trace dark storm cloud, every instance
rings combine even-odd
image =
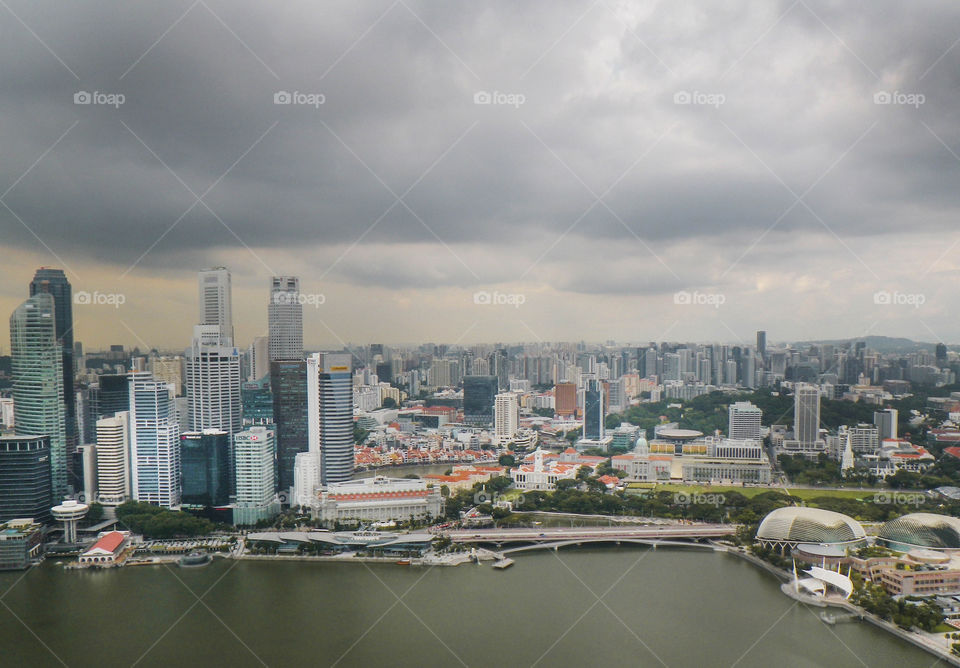
[[[564,245],[608,240],[650,257],[633,235],[659,250],[694,239],[730,250],[729,263],[816,183],[804,201],[777,223],[777,234],[830,229],[846,239],[899,231],[952,231],[959,197],[958,162],[940,140],[960,154],[960,138],[954,113],[958,100],[960,8],[939,3],[744,3],[735,7],[612,4],[560,3],[210,3],[151,6],[109,2],[75,5],[12,2],[10,6],[77,75],[78,80],[8,12],[0,23],[3,93],[0,98],[1,182],[4,191],[76,121],[80,121],[4,200],[57,254],[143,268],[184,266],[206,250],[247,246],[295,253],[310,246],[345,247],[365,234],[363,244],[435,244],[511,247],[511,260],[493,258],[466,271],[452,257],[418,277],[405,263],[346,255],[331,276],[384,287],[421,286],[438,279],[461,284],[499,274],[518,277],[545,249],[561,258]],[[600,280],[562,280],[555,284],[575,292],[630,292],[638,277],[628,273]],[[0,242],[7,248],[36,248],[37,240],[0,207]],[[121,108],[72,104],[76,90],[124,93]],[[323,93],[320,108],[273,104],[276,90]],[[638,293],[712,281],[686,273],[643,282]],[[922,92],[921,107],[873,104],[876,91]],[[501,91],[526,96],[521,106],[474,105],[476,91]],[[674,104],[677,91],[723,94],[718,107]],[[161,159],[199,196],[225,222],[229,231],[200,203],[191,192],[160,163]],[[563,244],[550,246],[567,229]]]

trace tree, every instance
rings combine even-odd
[[[103,519],[104,513],[103,505],[97,502],[92,502],[89,506],[88,511],[84,519],[91,524],[95,524]]]
[[[516,460],[514,455],[508,454],[502,454],[498,459],[498,465],[505,467],[512,467],[516,465]]]
[[[359,445],[363,444],[366,440],[369,434],[369,430],[363,428],[355,424],[354,423],[353,430],[353,436],[355,444]]]
[[[381,408],[396,408],[397,404],[396,400],[391,397],[385,397],[381,403]]]

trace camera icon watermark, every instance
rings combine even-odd
[[[924,104],[926,99],[924,94],[912,92],[890,91],[876,91],[873,96],[874,104],[883,105],[913,106],[915,109]]]
[[[291,92],[285,91],[276,91],[273,96],[274,105],[287,105],[310,106],[317,108],[325,103],[326,98],[324,94],[315,92],[311,93],[296,91]]]
[[[518,93],[508,93],[497,91],[487,92],[489,91],[476,91],[473,96],[474,104],[479,105],[511,106],[518,108],[525,103],[526,99],[525,95]]]
[[[926,298],[924,294],[920,293],[903,293],[896,291],[892,292],[883,290],[874,293],[873,298],[874,305],[912,306],[917,309],[926,302]]]
[[[718,93],[711,93],[694,90],[692,91],[681,90],[674,93],[673,100],[674,104],[680,105],[710,106],[717,108],[724,104],[726,99],[724,94]]]
[[[526,302],[526,298],[524,294],[518,293],[503,293],[496,291],[479,291],[473,294],[473,303],[479,305],[502,305],[513,306],[517,309]]]
[[[81,305],[105,305],[114,306],[114,308],[118,308],[125,303],[126,299],[124,294],[120,293],[102,293],[96,290],[92,293],[85,291],[79,291],[74,294],[73,300],[74,304]]]
[[[525,498],[523,494],[516,495],[513,499],[508,500],[498,492],[482,489],[475,492],[473,499],[475,505],[489,504],[495,507],[504,507],[513,508],[524,504]]]
[[[81,90],[74,93],[73,98],[74,105],[87,105],[110,106],[117,108],[125,103],[125,95],[121,93],[108,93],[97,91],[90,92]]]
[[[277,305],[302,305],[312,306],[316,308],[325,303],[326,299],[324,294],[318,293],[304,293],[278,292],[273,295],[273,302]]]
[[[706,293],[695,291],[691,292],[687,291],[679,291],[673,294],[673,300],[674,304],[683,305],[701,305],[712,306],[717,309],[726,302],[726,298],[724,294],[720,293]]]
[[[922,506],[927,500],[926,494],[920,493],[892,492],[880,492],[873,496],[872,502],[877,505],[903,505]]]
[[[676,492],[673,496],[673,501],[674,505],[688,506],[693,505],[710,505],[715,507],[719,507],[725,504],[726,500],[724,494],[692,492]]]

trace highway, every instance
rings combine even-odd
[[[549,542],[567,540],[591,540],[644,539],[663,540],[717,538],[732,535],[739,526],[734,524],[691,524],[689,525],[668,525],[629,527],[535,528],[485,529],[468,529],[451,531],[446,533],[454,543],[488,542]]]

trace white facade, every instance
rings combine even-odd
[[[539,448],[534,452],[534,465],[523,465],[509,470],[516,489],[525,490],[536,490],[551,491],[556,489],[556,482],[566,479],[574,480],[581,465],[574,463],[564,463],[553,461],[545,464],[543,460],[543,451]]]
[[[326,484],[348,481],[352,477],[354,468],[352,362],[350,353],[316,353],[307,358],[307,392],[308,452],[320,453],[321,463],[321,483]]]
[[[97,445],[96,450],[96,462],[100,504],[117,505],[129,499],[131,495],[131,483],[129,453],[129,412],[118,412],[112,417],[100,418],[96,424]]]
[[[189,430],[201,432],[206,429],[217,429],[233,434],[242,430],[242,419],[240,357],[239,350],[235,347],[208,343],[211,326],[195,326],[193,343],[187,358],[187,395],[189,403]]]
[[[495,442],[499,444],[505,444],[510,442],[516,434],[518,427],[518,418],[519,416],[517,395],[511,392],[497,394],[495,398],[494,408],[495,416]]]
[[[135,373],[130,375],[130,409],[129,422],[130,430],[132,493],[135,500],[167,507],[178,506],[180,502],[180,482],[181,472],[179,430],[173,397],[174,390],[171,385],[153,380],[148,374]]]
[[[321,460],[319,452],[307,452],[296,453],[294,469],[294,484],[291,502],[290,506],[314,507],[317,503],[317,491],[320,487],[321,475]]]
[[[759,440],[761,436],[761,430],[762,410],[750,402],[735,402],[728,407],[728,438],[733,439],[752,439]]]
[[[269,339],[265,336],[254,337],[252,344],[248,348],[248,362],[249,366],[247,380],[251,383],[259,380],[269,373],[269,364],[270,360],[269,353]]]
[[[14,427],[14,401],[12,397],[0,397],[0,426],[9,427]]]
[[[232,300],[231,276],[228,269],[221,267],[199,271],[199,324],[217,327],[217,341],[220,345],[233,346]]]
[[[303,307],[301,300],[299,278],[291,276],[276,276],[271,279],[270,299],[268,307],[269,360],[303,360],[303,336],[302,313]]]
[[[233,436],[236,483],[236,501],[234,509],[234,523],[244,525],[255,524],[259,521],[273,517],[280,511],[280,504],[275,491],[276,484],[274,463],[276,446],[274,431],[263,426],[253,426]]]
[[[315,508],[315,516],[325,523],[342,522],[365,522],[415,519],[420,520],[439,517],[443,510],[443,500],[438,487],[428,488],[426,480],[394,479],[379,477],[362,479],[326,485],[321,493],[319,503]]]

